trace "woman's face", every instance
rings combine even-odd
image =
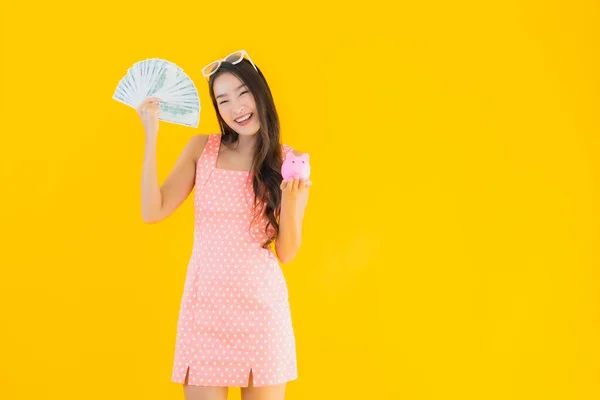
[[[224,73],[215,79],[213,87],[214,93],[217,103],[219,113],[228,126],[241,135],[254,135],[260,129],[259,119],[256,110],[256,105],[253,96],[247,87],[234,75],[230,73]],[[251,118],[247,119],[248,115]]]

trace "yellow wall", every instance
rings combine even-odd
[[[183,399],[181,386],[170,383],[178,308],[192,242],[192,198],[161,225],[144,225],[140,213],[140,181],[144,135],[134,111],[110,98],[117,83],[132,63],[155,55],[181,65],[197,83],[203,107],[199,130],[161,123],[158,147],[159,179],[164,180],[187,140],[194,134],[217,132],[216,118],[200,70],[206,63],[240,48],[246,48],[269,80],[281,115],[283,141],[312,155],[313,181],[302,250],[294,262],[285,266],[297,339],[299,380],[288,384],[287,399],[592,399],[600,397],[599,319],[599,81],[598,2],[588,1],[532,2],[411,2],[393,9],[376,1],[352,8],[349,3],[303,2],[287,5],[281,2],[115,2],[86,9],[61,2],[28,4],[11,0],[2,3],[0,194],[0,399]],[[230,398],[240,398],[232,388]]]

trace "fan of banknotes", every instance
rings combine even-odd
[[[113,99],[135,109],[146,97],[156,97],[160,99],[159,120],[171,123],[198,128],[200,113],[200,100],[194,83],[183,70],[174,63],[158,58],[150,58],[136,63],[128,69],[127,73],[119,82],[113,95]]]

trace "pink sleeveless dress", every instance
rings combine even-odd
[[[268,238],[264,232],[267,220],[264,213],[251,224],[253,216],[252,172],[221,169],[215,168],[222,135],[211,135],[197,163],[194,194],[195,219],[193,248],[187,271],[180,305],[172,377],[173,382],[184,383],[187,372],[189,385],[211,386],[248,387],[250,370],[253,375],[253,383],[256,387],[280,384],[297,378],[296,346],[289,305],[287,284],[276,256],[270,248],[264,250],[260,245]],[[282,144],[284,156],[293,149]]]

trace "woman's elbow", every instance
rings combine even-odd
[[[282,264],[287,264],[289,263],[295,258],[294,255],[291,255],[283,254],[279,256],[279,260],[281,263]]]
[[[277,255],[279,260],[282,264],[287,264],[293,261],[294,260],[299,249],[300,248],[297,248],[293,250],[289,250],[278,252],[277,251]]]
[[[285,264],[283,265],[290,263],[293,259],[295,257],[290,257],[280,256],[278,258],[281,264]]]

